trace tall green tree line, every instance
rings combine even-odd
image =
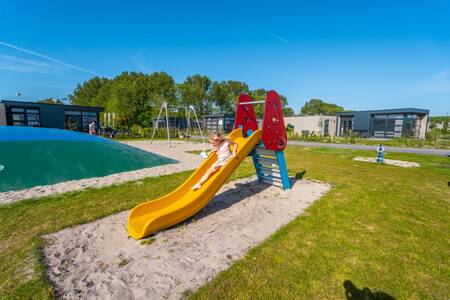
[[[147,74],[136,72],[124,72],[111,79],[95,77],[77,85],[72,95],[69,96],[69,102],[74,105],[93,106],[99,106],[104,107],[106,112],[115,112],[121,125],[125,127],[136,125],[151,127],[152,119],[157,116],[162,102],[167,101],[173,105],[182,105],[186,106],[193,105],[200,115],[215,113],[232,113],[235,109],[239,94],[248,93],[256,100],[265,99],[266,89],[250,90],[248,85],[244,82],[231,80],[225,81],[213,81],[206,76],[197,74],[188,77],[181,83],[177,84],[170,75],[164,72],[155,72],[151,74]],[[287,116],[294,116],[294,111],[288,105],[287,98],[280,94],[284,111]],[[257,108],[257,116],[262,116],[262,108]],[[178,113],[182,113],[181,109]]]
[[[306,102],[300,111],[300,115],[334,115],[339,112],[343,112],[344,108],[335,104],[331,103],[328,103],[319,99],[310,99],[310,100]]]

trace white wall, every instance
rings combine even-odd
[[[310,135],[313,131],[318,135],[323,135],[325,120],[329,120],[329,125],[328,134],[331,136],[335,136],[336,132],[336,128],[337,116],[326,116],[318,115],[316,116],[309,116],[289,117],[285,117],[284,120],[286,127],[289,123],[294,126],[294,132],[300,134],[305,130],[309,131]]]
[[[425,115],[423,118],[418,120],[419,123],[420,121],[420,131],[418,135],[418,136],[420,139],[424,139],[426,137],[426,133],[428,130],[428,126],[429,126],[428,122],[429,120],[428,115]]]

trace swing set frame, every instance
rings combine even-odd
[[[152,135],[150,142],[151,144],[153,141],[154,137],[157,127],[159,128],[159,122],[164,108],[165,110],[165,117],[167,133],[167,137],[168,147],[170,147],[169,113],[169,109],[170,107],[179,109],[183,109],[188,112],[187,113],[187,121],[186,136],[190,135],[189,134],[189,130],[191,126],[191,112],[192,112],[194,116],[199,130],[202,138],[203,143],[206,143],[205,140],[202,129],[201,129],[200,125],[195,108],[193,105],[186,106],[180,105],[171,105],[170,106],[168,102],[163,102],[160,108],[156,123],[157,126],[154,126],[153,132]]]

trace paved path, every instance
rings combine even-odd
[[[310,142],[298,141],[289,141],[288,144],[291,145],[296,145],[312,147],[319,147],[338,148],[360,150],[369,150],[376,151],[376,146],[372,145],[373,146],[363,145],[347,144],[325,143]],[[450,156],[450,150],[437,149],[417,148],[398,147],[384,146],[386,152],[390,152],[409,153],[430,155],[443,156]]]

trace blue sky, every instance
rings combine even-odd
[[[146,72],[165,71],[172,75],[177,82],[182,82],[186,76],[198,73],[206,75],[215,80],[239,80],[247,82],[252,89],[259,88],[274,89],[288,97],[289,104],[298,112],[305,101],[311,98],[319,98],[354,110],[412,107],[431,109],[431,115],[441,115],[450,112],[450,1],[214,1],[0,1],[0,99],[17,99],[16,92],[21,91],[23,100],[36,100],[48,97],[63,97],[72,92],[76,84],[97,74],[112,77],[125,70]]]

